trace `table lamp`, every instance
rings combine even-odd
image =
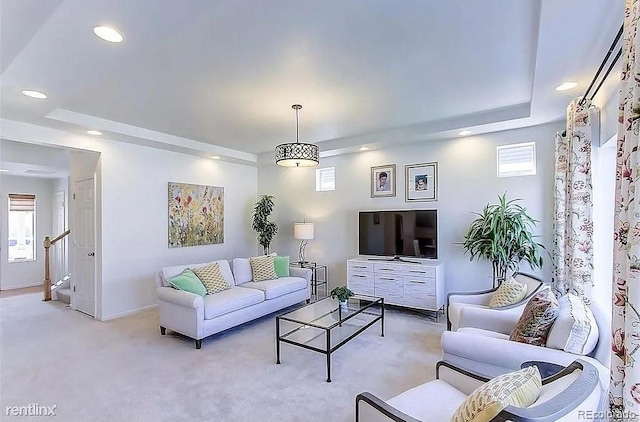
[[[299,251],[299,263],[302,264],[306,262],[304,256],[305,248],[309,240],[314,239],[314,223],[308,223],[305,222],[301,223],[294,223],[294,238],[301,241]]]

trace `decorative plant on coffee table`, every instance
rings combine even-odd
[[[340,286],[333,289],[330,293],[330,297],[333,299],[337,298],[340,303],[341,307],[346,307],[347,302],[350,297],[354,296],[353,292],[345,286]]]
[[[278,230],[278,227],[276,223],[268,220],[269,215],[272,213],[274,205],[274,197],[270,195],[262,195],[258,201],[255,204],[252,214],[252,229],[258,233],[257,239],[259,244],[263,247],[264,253],[265,255],[269,253],[269,247]]]
[[[545,250],[543,245],[534,241],[535,237],[532,232],[538,222],[527,214],[526,209],[517,203],[520,199],[507,200],[506,193],[499,197],[499,204],[487,204],[481,213],[476,213],[479,217],[472,222],[462,244],[465,250],[471,254],[470,260],[485,258],[492,263],[493,271],[493,283],[494,287],[506,279],[508,270],[517,271],[520,261],[526,261],[533,269],[542,268],[543,262],[540,250]]]

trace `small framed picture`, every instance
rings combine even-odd
[[[382,197],[396,197],[396,168],[395,164],[389,164],[387,165],[377,166],[371,168],[371,198]]]
[[[406,201],[437,201],[437,162],[432,163],[428,163],[405,165],[406,177],[405,181],[406,185]]]

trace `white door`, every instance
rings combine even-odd
[[[52,282],[55,283],[64,277],[67,273],[66,257],[67,255],[67,239],[66,237],[61,240],[52,248],[53,257],[53,273]],[[55,237],[65,232],[66,230],[66,218],[65,195],[65,191],[59,191],[54,194],[54,211],[53,232],[50,237]]]
[[[95,317],[95,232],[94,209],[94,178],[85,181],[75,182],[74,196],[74,228],[73,232],[75,261],[75,274],[72,274],[72,308]]]

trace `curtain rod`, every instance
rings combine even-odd
[[[603,60],[599,68],[589,86],[587,90],[580,101],[580,105],[583,105],[586,101],[586,99],[598,78],[605,65],[613,52],[621,37],[623,33],[624,25],[621,26],[616,36]],[[591,96],[589,100],[593,100],[602,85],[621,56],[622,52],[622,47],[621,47],[600,82]]]

